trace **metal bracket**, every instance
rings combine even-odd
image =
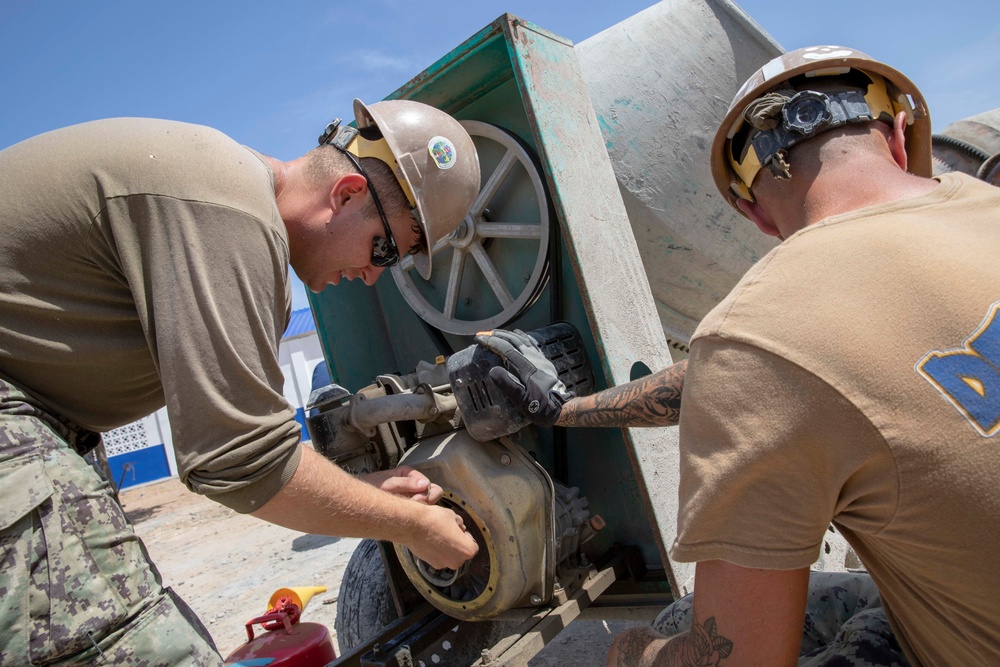
[[[601,569],[591,571],[591,575],[576,592],[563,603],[540,614],[536,614],[529,618],[509,637],[483,653],[482,658],[471,667],[527,667],[530,660],[551,640],[604,592],[624,570],[625,554],[621,553],[613,557],[611,561]]]

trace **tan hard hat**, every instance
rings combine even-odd
[[[480,190],[480,168],[476,147],[466,130],[449,114],[423,103],[407,100],[390,100],[367,105],[356,99],[353,104],[358,129],[376,126],[388,145],[396,164],[390,164],[405,194],[416,209],[426,244],[414,257],[414,265],[424,279],[430,279],[432,251],[436,243],[453,232],[470,210]]]
[[[744,183],[731,164],[731,141],[745,121],[743,115],[748,105],[786,81],[800,75],[813,76],[842,75],[853,69],[869,74],[880,75],[893,89],[889,96],[894,112],[907,111],[906,148],[908,160],[907,171],[928,178],[932,173],[931,150],[931,123],[926,103],[918,88],[903,74],[858,50],[837,46],[815,46],[795,50],[776,57],[752,74],[737,92],[715,136],[711,151],[711,168],[717,188],[731,205],[739,211],[736,202],[739,198],[752,199],[749,190],[753,183]]]

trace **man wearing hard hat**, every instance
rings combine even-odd
[[[1000,665],[1000,462],[996,441],[1000,420],[1000,190],[960,173],[931,178],[931,122],[921,93],[904,75],[858,51],[839,47],[813,47],[784,54],[763,66],[739,90],[715,137],[711,159],[715,183],[735,209],[782,243],[757,263],[696,330],[687,362],[626,386],[567,402],[559,392],[538,390],[546,373],[491,371],[516,401],[536,400],[536,412],[557,425],[666,424],[680,416],[679,526],[670,556],[680,562],[697,562],[694,595],[674,603],[654,624],[619,636],[609,656],[608,665]],[[859,555],[868,574],[810,574],[832,522]]]
[[[422,276],[430,273],[432,246],[457,227],[478,193],[480,175],[475,146],[457,120],[416,101],[391,101],[368,105],[355,101],[356,128],[328,127],[316,149],[288,163],[261,155],[206,127],[149,119],[109,119],[57,130],[0,151],[0,199],[4,212],[0,254],[0,620],[0,665],[50,664],[195,665],[222,664],[211,639],[183,601],[164,586],[112,493],[81,457],[99,443],[99,434],[167,406],[181,480],[191,489],[236,510],[304,532],[399,541],[435,567],[457,567],[478,551],[457,514],[435,504],[442,491],[408,468],[356,479],[300,443],[300,428],[284,396],[276,349],[290,313],[289,265],[314,292],[356,277],[371,286],[385,269],[411,253]]]

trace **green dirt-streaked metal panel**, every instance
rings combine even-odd
[[[395,91],[389,94],[385,99],[410,99],[426,103],[460,117],[460,111],[472,101],[480,98],[513,77],[507,45],[504,40],[501,17],[486,27]]]
[[[310,303],[316,319],[318,336],[331,372],[331,380],[354,391],[369,384],[376,375],[387,371],[384,361],[393,356],[390,340],[387,334],[377,294],[372,290],[368,290],[361,281],[343,281],[339,286],[327,288],[320,294],[309,293]],[[351,334],[361,331],[368,332],[364,337]]]
[[[575,52],[567,43],[516,19],[506,23],[505,31],[513,48],[514,70],[542,161],[546,168],[549,186],[609,386],[628,382],[634,365],[641,362],[652,369],[663,368],[672,362],[631,228]],[[665,548],[676,536],[678,467],[677,428],[625,429],[651,522],[656,528],[655,537],[675,595],[680,593],[678,582],[687,581],[689,565],[682,565],[683,572],[674,572]]]
[[[444,109],[456,117],[493,123],[515,134],[539,156],[559,227],[551,252],[551,279],[534,306],[505,328],[534,329],[562,319],[578,327],[598,378],[598,388],[629,381],[632,365],[639,361],[656,370],[671,361],[619,192],[571,43],[516,17],[505,14],[391,94],[386,99],[414,99]],[[679,593],[663,545],[672,541],[676,526],[676,440],[672,429],[565,429],[565,463],[553,430],[528,428],[514,436],[553,476],[587,496],[591,511],[602,516],[608,525],[593,541],[599,552],[619,543],[638,546],[648,567],[666,569],[675,595]],[[442,351],[387,275],[373,288],[346,282],[311,297],[324,350],[338,382],[353,391],[371,383],[376,374],[410,371],[419,360],[432,360]],[[473,343],[472,338],[445,334],[443,340],[456,351]],[[644,485],[636,471],[642,471],[653,483]]]

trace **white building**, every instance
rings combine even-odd
[[[173,449],[170,427],[165,407],[143,419],[104,434],[104,443],[115,484],[121,489],[178,475]],[[311,388],[312,374],[318,363],[325,363],[310,308],[292,311],[289,325],[279,344],[279,362],[285,378],[283,394],[296,411],[296,418],[302,426],[302,440],[309,440],[305,427],[304,410]]]

